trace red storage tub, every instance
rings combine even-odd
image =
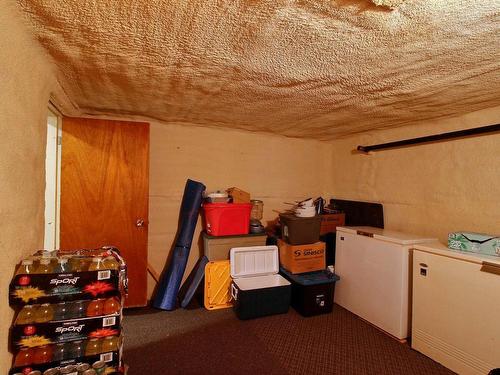
[[[249,226],[252,204],[246,203],[207,203],[203,205],[203,209],[205,218],[205,229],[208,234],[214,236],[239,235],[249,233]]]

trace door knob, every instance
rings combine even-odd
[[[145,222],[144,219],[137,219],[136,224],[137,227],[143,227],[145,226]]]

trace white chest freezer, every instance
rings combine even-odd
[[[451,250],[439,243],[415,245],[413,260],[413,296],[412,347],[461,375],[487,375],[492,369],[500,368],[500,258]]]
[[[411,278],[410,250],[416,244],[437,241],[435,239],[377,228],[367,227],[337,227],[336,255],[335,272],[340,276],[341,280],[336,287],[335,298],[336,303],[385,331],[400,340],[409,337],[409,325],[411,309],[411,299],[410,294]]]

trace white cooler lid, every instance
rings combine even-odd
[[[231,277],[235,279],[238,278],[259,276],[277,274],[279,269],[279,259],[277,246],[262,246],[244,247],[232,248],[230,251],[230,267]]]
[[[348,227],[336,227],[337,232],[341,232],[362,235],[367,235],[372,238],[384,241],[389,242],[395,243],[403,245],[411,245],[415,244],[433,242],[437,241],[437,239],[430,237],[426,237],[419,235],[405,233],[384,229],[372,227],[364,226],[352,226]]]

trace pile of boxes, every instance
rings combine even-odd
[[[339,278],[334,273],[332,268],[326,268],[326,258],[327,244],[319,240],[321,235],[325,236],[335,230],[336,226],[344,224],[344,214],[317,215],[310,217],[298,217],[292,214],[280,214],[281,230],[281,238],[278,242],[280,263],[280,272],[292,285],[291,305],[303,316],[309,316],[331,312],[333,307],[334,287]]]
[[[123,343],[122,330],[122,308],[127,284],[126,265],[115,248],[102,248],[94,250],[81,250],[69,252],[47,251],[40,251],[20,263],[9,287],[9,303],[16,311],[10,335],[10,349],[14,356],[13,364],[9,374],[14,375],[103,374],[121,374],[123,370],[121,355]]]
[[[281,234],[275,245],[265,246],[274,241],[269,241],[266,234],[248,234],[249,210],[244,212],[239,206],[250,200],[249,196],[240,197],[238,203],[228,204],[204,204],[205,231],[202,235],[205,253],[192,274],[195,278],[194,286],[204,284],[204,306],[209,310],[233,307],[237,316],[241,319],[246,319],[273,314],[286,312],[290,305],[304,316],[308,316],[331,312],[333,307],[334,291],[335,282],[339,280],[332,268],[326,266],[334,263],[335,233],[336,227],[345,224],[345,214],[339,213],[305,216],[303,212],[280,214]],[[241,223],[240,228],[236,231],[235,223]],[[232,191],[233,200],[239,195]]]

